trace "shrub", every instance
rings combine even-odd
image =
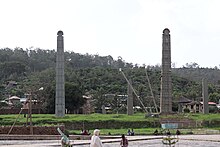
[[[184,113],[189,113],[191,111],[187,108],[185,108],[184,111]]]

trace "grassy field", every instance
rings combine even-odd
[[[192,113],[183,113],[179,114],[169,115],[159,116],[162,118],[178,118],[182,119],[187,118],[199,121],[205,120],[203,121],[212,120],[220,120],[220,114],[218,113],[212,114],[208,114]]]
[[[126,129],[101,129],[101,134],[104,135],[109,135],[109,133],[112,135],[116,135],[127,134],[128,130],[128,129],[132,129],[130,128]],[[156,129],[158,129],[159,131],[160,128],[134,128],[134,131],[136,135],[152,135],[155,130]],[[69,134],[76,134],[74,135],[80,134],[81,130],[68,130]],[[89,131],[91,134],[93,130],[89,130]]]
[[[202,128],[186,129],[179,129],[182,135],[183,134],[220,134],[220,127],[216,128]],[[153,135],[153,133],[156,129],[160,132],[162,131],[164,135],[164,131],[160,128],[134,128],[135,135]],[[111,135],[116,135],[127,134],[128,129],[101,129],[101,134],[104,135],[109,135],[109,131]],[[81,131],[82,130],[68,130],[69,134],[79,135]],[[176,133],[176,129],[170,129],[171,134],[175,134]],[[89,130],[89,131],[91,134],[93,130]]]
[[[187,118],[199,121],[205,120],[204,121],[220,120],[220,114],[210,114],[206,115],[200,114],[176,114],[172,115],[160,116],[160,118],[147,117],[146,118],[144,113],[138,113],[131,116],[129,116],[125,114],[91,114],[87,115],[77,114],[68,114],[64,116],[66,117],[60,118],[56,118],[55,115],[51,114],[33,114],[32,117],[33,123],[34,125],[43,126],[54,125],[64,123],[82,122],[85,121],[91,122],[102,121],[108,121],[112,120],[128,122],[143,121],[157,121],[161,118],[177,118],[182,119]],[[180,131],[184,134],[190,134],[188,133],[193,132],[196,134],[202,134],[199,132],[203,132],[205,134],[211,130],[217,131],[215,130],[220,131],[220,123],[219,126],[205,128],[187,129],[183,129]],[[0,115],[0,125],[3,126],[11,126],[14,122],[17,116],[19,115]],[[101,129],[101,134],[107,135],[111,132],[111,135],[115,135],[126,134],[128,129],[132,129],[131,128],[111,129],[106,129],[105,128]],[[161,130],[161,128],[132,128],[134,129],[136,134],[143,135],[148,135],[152,134],[155,130],[156,129]],[[27,118],[23,116],[25,115],[20,115],[16,123],[16,125],[22,125],[26,123]],[[68,130],[70,134],[78,134],[82,131],[80,130]],[[175,130],[171,130],[172,133],[175,133]]]
[[[34,114],[32,115],[32,119],[33,123],[37,125],[54,124],[69,122],[80,121],[78,122],[87,121],[91,122],[98,121],[108,121],[113,120],[129,122],[140,121],[151,121],[158,120],[159,118],[149,117],[145,117],[145,113],[138,113],[131,116],[129,116],[125,114],[97,114],[92,114],[87,115],[79,114],[66,114],[65,117],[61,118],[57,118],[54,114]],[[185,114],[180,114],[168,115],[160,116],[160,118],[176,118],[182,119],[187,118],[200,121],[202,120],[209,121],[216,120],[220,120],[220,114],[206,114],[208,115],[200,114],[192,114],[189,113]],[[0,115],[0,125],[12,125],[18,115]],[[17,121],[18,125],[19,124],[25,123],[27,118],[22,115],[20,115]]]
[[[146,119],[150,120],[154,120],[159,118],[149,117],[145,117],[145,114],[143,113],[135,113],[134,115],[118,114],[100,114],[94,113],[92,114],[66,114],[65,117],[61,118],[57,118],[54,114],[32,114],[33,122],[36,121],[36,122],[40,120],[45,120],[57,122],[74,121],[92,121],[107,120],[111,120],[130,121],[146,121]],[[216,119],[220,120],[220,115],[219,113],[213,114],[201,114],[183,113],[183,114],[163,115],[159,117],[162,118],[182,118],[182,119],[186,118],[190,118],[196,120],[212,120]],[[0,120],[3,121],[14,121],[18,115],[19,114],[10,114],[8,115],[0,115]],[[26,119],[22,113],[19,117],[19,121],[21,121],[25,122],[27,120]]]
[[[142,113],[140,113],[130,116],[123,114],[92,114],[88,115],[76,114],[68,114],[64,116],[66,117],[60,118],[55,117],[55,115],[51,114],[33,114],[32,116],[32,120],[34,124],[39,125],[43,125],[54,124],[70,122],[79,121],[79,122],[86,121],[92,122],[97,121],[108,121],[113,120],[129,122],[136,121],[146,121],[146,119]],[[18,115],[0,115],[0,125],[12,125]],[[17,124],[20,124],[25,123],[27,118],[22,115],[20,115],[17,121]],[[148,118],[149,121],[154,120],[159,118]]]

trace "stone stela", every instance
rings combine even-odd
[[[56,117],[64,117],[65,115],[65,87],[64,70],[64,46],[63,33],[62,31],[58,31],[57,35],[57,49],[56,66],[56,92],[55,109],[55,113]]]
[[[172,113],[172,87],[171,70],[171,47],[170,34],[170,30],[166,28],[163,30],[162,41],[162,63],[161,80],[161,85],[160,102],[160,113],[163,114],[167,114]]]
[[[202,90],[203,104],[203,114],[208,114],[209,112],[208,97],[208,88],[207,79],[203,78],[202,83]]]
[[[127,114],[129,115],[133,115],[134,114],[133,105],[133,92],[131,87],[132,86],[128,84],[128,88],[127,91],[128,95],[127,104]],[[130,83],[133,83],[131,82],[133,81],[129,80]]]

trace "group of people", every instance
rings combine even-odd
[[[103,147],[103,145],[101,139],[99,138],[100,132],[100,130],[99,129],[95,129],[91,138],[91,140],[90,147]],[[126,135],[122,134],[120,143],[120,147],[128,147],[128,139],[124,136]],[[128,131],[127,135],[129,136],[133,136],[134,135],[134,131],[135,130],[131,129],[131,132],[129,128]],[[81,134],[83,135],[87,135],[91,134],[89,132],[89,129],[88,131],[86,130],[82,130]],[[64,136],[61,140],[62,140],[62,144],[64,144],[65,142],[65,144],[70,146],[70,144],[66,142],[68,135],[65,140]],[[159,135],[159,133],[157,129],[154,131],[154,135]],[[167,136],[171,135],[170,131],[168,130],[170,129],[166,130],[166,135],[169,135]],[[181,134],[179,130],[177,128],[176,133],[176,135],[180,135]]]
[[[90,147],[103,147],[103,145],[100,138],[99,139],[100,131],[101,130],[95,129],[92,138],[91,136],[91,140]],[[128,147],[128,141],[124,134],[122,134],[121,141],[120,142],[120,146],[123,147]]]
[[[86,130],[81,130],[81,135],[90,135],[89,129],[88,131]]]
[[[156,129],[153,134],[156,135],[162,135],[162,132],[159,133],[157,129]],[[167,136],[171,135],[171,133],[169,129],[168,130],[167,129],[165,133]],[[180,135],[182,133],[177,129],[176,131],[176,135]]]
[[[100,132],[100,130],[99,129],[95,129],[91,138],[91,140],[90,147],[103,147],[103,145],[101,139],[99,138]],[[72,143],[69,139],[69,136],[64,134],[58,127],[58,131],[61,135],[62,136],[61,141],[61,146],[64,147],[72,147],[72,146],[71,142]],[[122,134],[120,143],[120,147],[128,147],[128,141],[124,134]],[[89,134],[89,129],[88,131],[84,130],[83,129],[81,134],[84,135],[89,135],[88,132]]]
[[[127,134],[129,136],[134,136],[134,134],[135,134],[133,129],[130,130],[129,128]]]

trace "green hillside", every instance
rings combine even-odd
[[[150,81],[157,104],[159,104],[160,84],[161,69],[159,65],[152,66],[135,64],[124,61],[122,57],[118,57],[116,60],[109,56],[90,55],[88,54],[83,55],[78,53],[70,52],[65,52],[65,69],[66,89],[70,89],[66,93],[66,105],[72,113],[86,102],[82,99],[82,95],[92,96],[96,110],[100,110],[102,105],[110,105],[113,109],[112,113],[124,113],[126,110],[126,106],[118,104],[122,102],[119,98],[115,97],[108,99],[103,96],[106,94],[123,95],[127,95],[127,83],[119,69],[120,67],[130,81],[131,80],[134,88],[146,107],[151,107],[150,101],[152,101],[150,90],[146,76],[146,70],[149,77]],[[55,73],[56,51],[52,50],[35,49],[33,50],[18,48],[13,49],[5,48],[0,50],[0,100],[4,100],[10,95],[15,95],[21,97],[31,90],[35,92],[36,98],[43,102],[42,108],[45,113],[54,113],[55,81]],[[209,82],[208,88],[210,101],[218,102],[220,98],[219,77],[219,69],[200,68],[200,67],[188,66],[190,67],[176,68],[172,69],[173,97],[175,103],[181,97],[185,97],[194,100],[202,96],[201,89],[202,91],[201,80],[203,78],[207,78]],[[134,103],[136,106],[140,105],[139,101],[135,98]],[[12,86],[9,85],[9,81],[15,81],[16,84]],[[44,86],[44,90],[40,92],[36,92],[39,88]],[[0,108],[4,108],[5,104],[1,102],[0,104]],[[174,104],[173,110],[177,111],[177,105]]]

